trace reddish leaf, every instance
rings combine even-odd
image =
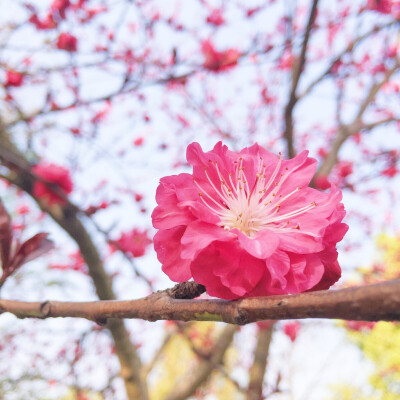
[[[3,204],[0,199],[0,258],[3,270],[3,271],[7,269],[9,263],[11,248],[12,238],[12,234],[11,219],[6,210]]]
[[[12,273],[21,266],[26,263],[42,255],[50,250],[54,247],[53,242],[47,238],[48,234],[46,233],[38,233],[26,241],[21,245],[17,249],[13,258],[10,267]]]

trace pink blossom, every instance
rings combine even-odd
[[[274,325],[276,321],[272,320],[264,320],[262,321],[257,321],[256,324],[259,330],[264,330],[271,329]]]
[[[143,199],[143,195],[139,193],[135,193],[134,198],[135,196],[135,201],[138,202],[139,202]]]
[[[342,161],[344,162],[340,162],[338,166],[338,172],[341,177],[344,178],[352,174],[353,170],[353,163],[349,161]]]
[[[215,26],[220,26],[224,24],[225,22],[225,20],[223,16],[222,11],[221,9],[213,9],[208,16],[206,20],[206,22]]]
[[[77,51],[77,47],[78,41],[76,37],[68,33],[64,32],[59,35],[57,42],[57,48],[63,50],[70,52],[75,52]]]
[[[203,64],[204,68],[208,69],[212,71],[217,72],[224,71],[233,67],[236,65],[240,56],[240,52],[235,49],[229,49],[225,51],[221,52],[216,50],[210,39],[202,42],[201,50],[203,55],[205,59]]]
[[[331,184],[328,179],[328,176],[324,175],[320,175],[315,178],[315,187],[322,190],[325,190],[331,187]]]
[[[398,173],[398,171],[395,165],[391,165],[382,171],[382,175],[392,178]]]
[[[84,274],[88,274],[86,264],[79,250],[75,252],[69,254],[70,263],[66,264],[54,264],[49,267],[51,269],[56,270],[60,270],[64,271],[71,270],[83,273]]]
[[[125,252],[130,254],[137,258],[144,255],[148,247],[152,242],[148,237],[148,233],[147,230],[143,231],[135,228],[130,231],[131,232],[122,233],[120,237],[116,242],[121,249]]]
[[[133,143],[135,147],[139,147],[139,146],[143,145],[144,141],[144,138],[143,137],[139,137],[135,139]]]
[[[292,66],[294,61],[294,57],[292,53],[288,50],[285,50],[280,60],[279,61],[277,68],[284,71],[287,71],[292,69]]]
[[[52,13],[48,13],[44,19],[42,20],[39,19],[36,13],[35,13],[29,18],[29,22],[30,22],[35,25],[38,30],[46,30],[53,29],[57,27],[57,23],[54,19]]]
[[[296,321],[292,322],[290,322],[285,324],[283,329],[285,334],[285,336],[286,334],[293,343],[296,339],[300,330],[301,326],[300,322]]]
[[[393,1],[391,0],[368,0],[367,3],[366,8],[370,10],[376,11],[383,14],[390,14],[392,10]]]
[[[157,206],[152,214],[153,226],[159,230],[154,237],[154,246],[163,270],[173,281],[182,282],[193,278],[196,282],[205,286],[209,295],[226,299],[304,292],[310,290],[327,289],[339,279],[341,272],[337,259],[336,243],[342,239],[349,226],[341,222],[346,213],[341,202],[341,192],[333,185],[329,194],[307,187],[315,172],[317,161],[308,157],[307,150],[290,160],[283,160],[256,144],[237,153],[231,151],[219,141],[211,152],[204,153],[198,143],[189,144],[187,151],[187,161],[193,168],[193,174],[184,173],[162,178],[156,194]]]
[[[6,73],[6,80],[4,84],[5,87],[14,86],[14,87],[18,87],[22,85],[23,81],[23,76],[20,72],[9,70]]]
[[[25,215],[29,213],[30,211],[30,210],[29,206],[25,204],[22,204],[18,206],[16,211],[17,211],[18,216],[19,215]]]
[[[69,6],[70,8],[70,0],[53,0],[52,5],[51,3],[50,9],[51,13],[58,13],[61,19],[65,19],[66,17],[66,11]]]
[[[32,172],[43,179],[50,184],[52,184],[58,188],[60,192],[66,195],[72,192],[73,186],[69,171],[68,169],[51,163],[43,162],[32,167]],[[37,198],[41,199],[48,203],[48,205],[58,204],[63,205],[65,204],[65,199],[54,191],[43,182],[36,180],[33,187],[33,195]]]
[[[345,321],[345,326],[347,329],[359,332],[362,331],[369,331],[373,329],[376,323],[376,322],[367,321],[363,321],[347,320],[349,321]]]

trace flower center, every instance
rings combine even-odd
[[[283,232],[292,232],[300,229],[299,224],[291,222],[291,218],[301,215],[318,205],[314,201],[302,207],[284,214],[279,214],[281,205],[302,188],[300,186],[285,196],[277,194],[289,174],[287,167],[284,172],[279,174],[282,162],[280,153],[278,163],[267,181],[266,167],[261,156],[255,181],[251,189],[248,183],[242,157],[234,162],[234,172],[229,174],[228,179],[224,179],[216,162],[209,161],[219,177],[219,182],[216,186],[205,168],[205,174],[208,182],[214,190],[211,194],[205,191],[195,179],[195,183],[200,190],[199,195],[203,203],[220,218],[220,224],[225,230],[237,229],[250,237],[254,236],[257,232],[266,228]]]

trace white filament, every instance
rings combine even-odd
[[[266,166],[260,156],[255,182],[251,190],[246,176],[242,157],[235,161],[234,178],[230,175],[227,183],[219,169],[217,162],[210,162],[211,167],[215,168],[220,184],[219,189],[214,183],[205,168],[205,177],[215,193],[209,194],[195,179],[195,183],[200,190],[199,194],[202,201],[210,210],[220,218],[220,225],[228,230],[236,228],[251,237],[261,230],[267,228],[284,232],[294,232],[300,229],[300,225],[293,226],[290,219],[306,213],[317,205],[314,201],[309,204],[285,214],[279,214],[280,208],[282,204],[302,188],[298,187],[290,193],[283,197],[277,193],[290,173],[287,168],[278,176],[282,163],[281,155],[278,162],[267,183]]]

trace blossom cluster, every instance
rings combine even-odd
[[[38,198],[46,202],[50,206],[56,204],[65,205],[66,201],[65,197],[73,191],[73,183],[71,179],[69,170],[56,164],[46,162],[42,162],[32,167],[32,172],[43,180],[36,180],[33,187],[33,195]],[[52,190],[51,184],[58,190]]]

